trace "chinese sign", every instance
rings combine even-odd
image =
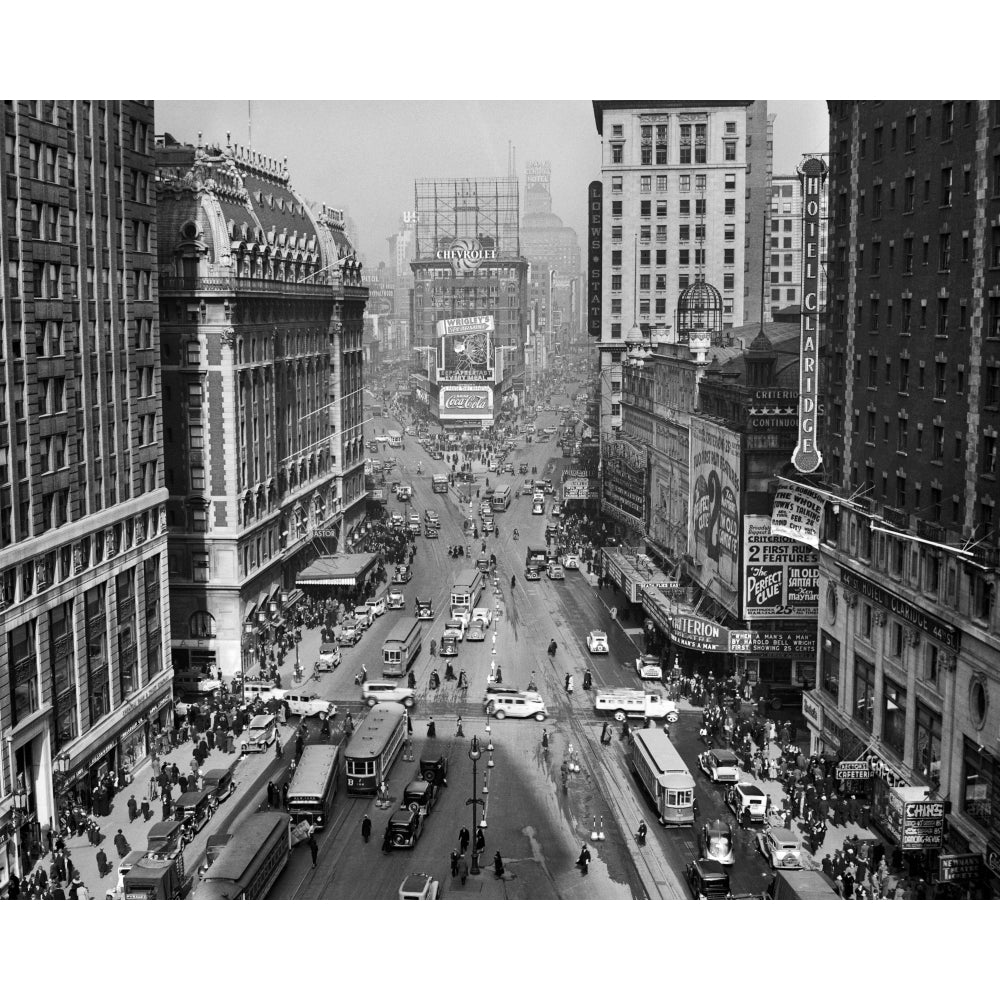
[[[818,615],[818,585],[819,579],[818,552],[808,546],[772,534],[770,517],[766,515],[747,515],[743,517],[744,531],[744,565],[743,618],[747,620],[766,618],[797,619],[816,619]]]
[[[689,551],[694,561],[705,566],[706,576],[715,575],[728,588],[735,590],[738,585],[739,499],[741,491],[739,434],[707,420],[692,417],[690,425],[690,504]]]

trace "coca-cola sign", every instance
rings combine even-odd
[[[474,387],[462,386],[460,387],[442,387],[440,391],[440,415],[445,418],[471,417],[475,418],[492,417],[493,405],[493,390],[487,386]]]

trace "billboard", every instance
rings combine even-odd
[[[439,415],[442,420],[471,420],[493,419],[493,389],[487,385],[441,386],[439,398]]]
[[[602,476],[603,492],[602,507],[639,532],[645,530],[647,462],[645,448],[635,446],[628,442],[608,435],[604,440],[602,452]]]
[[[814,620],[818,617],[819,597],[819,553],[808,546],[771,533],[771,518],[767,515],[746,515],[743,519],[743,619],[748,620],[769,618]]]
[[[771,523],[774,534],[800,541],[818,550],[824,503],[823,498],[803,486],[782,486],[777,492],[772,505]]]
[[[563,500],[596,500],[599,496],[598,481],[585,476],[565,475],[562,484],[562,494]]]
[[[448,249],[440,249],[436,251],[435,258],[440,261],[446,261],[450,263],[456,276],[466,276],[474,274],[481,264],[485,262],[495,262],[498,258],[499,252],[495,247],[485,248],[479,239],[463,237],[453,240]]]
[[[484,316],[461,317],[438,321],[436,325],[436,333],[439,341],[438,356],[438,379],[446,381],[479,381],[493,383],[494,373],[492,362],[494,322],[492,314]]]
[[[738,588],[739,502],[741,491],[740,460],[740,434],[707,420],[692,416],[690,424],[690,496],[689,551],[694,561],[704,567],[703,581],[710,575],[717,577],[730,590]]]

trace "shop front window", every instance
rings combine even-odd
[[[941,751],[941,735],[942,723],[941,716],[919,702],[916,707],[914,757],[914,768],[924,779],[929,787],[936,790],[940,787]]]
[[[897,756],[902,757],[904,751],[906,724],[906,691],[885,677],[883,685],[882,720],[882,739],[885,745],[894,752]]]
[[[962,808],[969,818],[985,830],[991,830],[993,790],[995,784],[1000,778],[1000,763],[975,742],[965,738],[963,745]]]
[[[870,732],[872,731],[874,712],[874,665],[860,657],[855,655],[854,678],[854,702],[852,712],[854,718],[858,721]]]
[[[821,632],[821,653],[820,676],[822,690],[831,695],[836,702],[839,696],[840,666],[840,642],[825,632]]]

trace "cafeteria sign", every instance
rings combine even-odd
[[[836,769],[836,778],[841,781],[846,780],[865,780],[869,779],[874,775],[871,766],[865,761],[842,761],[837,764]]]

